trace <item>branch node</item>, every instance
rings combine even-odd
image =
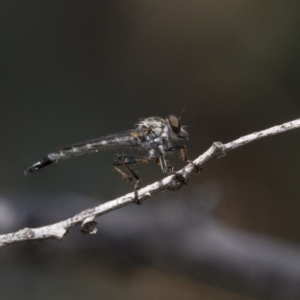
[[[23,239],[28,240],[33,239],[35,235],[33,230],[31,228],[27,228],[27,227],[23,229],[16,232],[16,236],[20,239]]]
[[[214,142],[212,145],[213,149],[214,147],[213,153],[215,157],[216,158],[218,159],[223,157],[226,156],[226,151],[225,147],[222,142],[218,141],[219,142]]]
[[[139,194],[138,196],[138,190],[136,190],[135,193],[135,197],[134,202],[139,205],[143,203],[142,202],[148,198],[151,198],[151,196],[150,192],[148,192],[140,196]]]
[[[174,175],[172,182],[169,184],[168,189],[172,190],[173,191],[179,190],[183,185],[187,185],[188,183],[188,179],[183,175],[181,173],[175,172]]]
[[[145,200],[152,197],[150,192],[148,192],[144,194],[139,197],[139,200]]]
[[[96,234],[97,232],[97,223],[98,223],[95,219],[95,217],[89,217],[84,220],[83,221],[81,227],[81,232],[84,234]]]

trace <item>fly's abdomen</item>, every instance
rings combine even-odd
[[[116,134],[110,135],[103,137],[86,141],[57,149],[55,152],[49,154],[40,161],[34,164],[29,168],[25,172],[25,174],[32,173],[55,162],[69,158],[75,156],[96,152],[100,149],[108,149],[118,147],[135,147],[140,146],[140,141],[138,133],[134,131],[130,130]]]

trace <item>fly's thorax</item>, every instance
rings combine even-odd
[[[165,120],[159,117],[150,117],[145,119],[144,119],[137,123],[136,126],[139,131],[143,133],[143,135],[147,136],[147,138],[153,141],[156,138],[161,136],[164,131],[165,126],[166,128]]]
[[[156,128],[163,127],[165,120],[159,117],[151,117],[140,120],[136,125],[140,129],[144,127],[147,128],[152,129]]]
[[[154,127],[151,132],[152,132],[154,138],[158,138],[161,137],[164,131],[162,127]]]
[[[148,152],[148,158],[151,159],[155,158],[156,157],[156,153],[155,149],[150,149]]]
[[[163,145],[163,142],[164,138],[163,140],[162,136],[158,137],[156,137],[153,142],[157,145]]]
[[[151,141],[156,143],[158,146],[164,140],[176,141],[181,140],[188,140],[188,134],[182,127],[180,122],[180,118],[173,115],[169,115],[168,117],[164,119],[159,117],[150,117],[142,120],[136,124],[136,127],[139,132],[141,132],[145,139],[151,143]],[[160,140],[156,139],[160,138]]]

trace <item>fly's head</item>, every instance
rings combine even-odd
[[[188,134],[186,130],[181,126],[180,118],[183,112],[182,112],[179,117],[177,117],[174,115],[169,115],[166,119],[166,123],[167,125],[169,138],[172,140],[188,140]]]

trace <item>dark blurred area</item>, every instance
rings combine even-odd
[[[187,144],[190,158],[194,159],[217,141],[228,142],[241,136],[299,118],[300,108],[300,76],[299,1],[93,1],[4,1],[0,2],[0,140],[0,232],[7,233],[25,227],[35,227],[53,223],[69,217],[84,209],[118,197],[133,189],[111,169],[115,154],[124,150],[108,151],[68,160],[26,177],[22,173],[30,165],[60,146],[132,128],[140,118],[157,115],[179,114],[185,106],[182,122],[191,136]],[[99,230],[95,236],[83,236],[76,227],[60,242],[52,241],[11,246],[0,251],[1,298],[6,299],[81,299],[86,296],[92,299],[273,299],[300,299],[300,240],[299,129],[270,137],[230,152],[228,156],[205,165],[202,173],[192,177],[188,186],[179,191],[155,195],[140,206],[131,205],[99,218]],[[162,178],[161,170],[153,163],[136,167],[145,185]],[[174,154],[170,159],[178,169],[184,165]]]

